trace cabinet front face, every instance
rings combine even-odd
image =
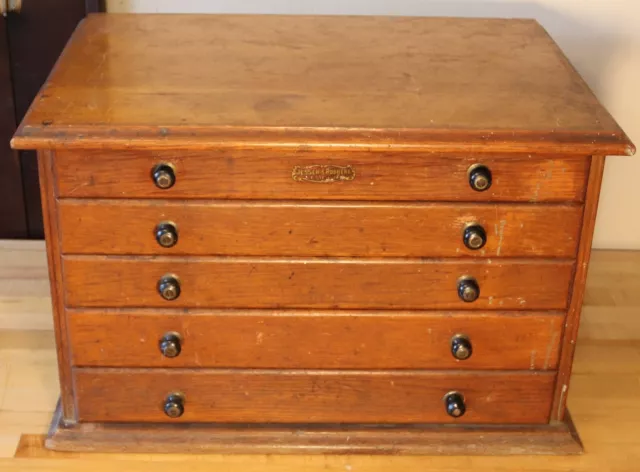
[[[257,152],[114,152],[106,151],[58,151],[53,162],[58,181],[56,206],[66,322],[78,419],[82,422],[215,423],[541,424],[549,421],[582,222],[588,159],[572,157],[522,158],[512,156],[468,157],[386,153],[285,153],[277,161]]]
[[[426,173],[441,172],[446,184],[424,185],[425,194],[413,201],[419,182],[375,154],[348,154],[348,158],[380,173],[372,185],[359,187],[355,178],[321,182],[247,171],[236,173],[245,163],[265,164],[248,152],[227,160],[227,169],[195,171],[201,153],[185,154],[176,160],[138,152],[108,153],[110,166],[119,161],[121,182],[109,173],[97,151],[56,153],[59,265],[65,279],[60,293],[71,352],[69,364],[79,422],[335,424],[423,424],[530,425],[550,422],[580,239],[588,159],[569,158],[513,160],[493,158],[479,175],[471,160],[442,156],[430,157],[425,164]],[[378,189],[386,183],[385,171],[404,176],[384,193]],[[560,172],[533,169],[544,165],[563,168]],[[519,165],[533,172],[525,177]]]

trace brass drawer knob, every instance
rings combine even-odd
[[[473,224],[466,227],[463,234],[463,243],[468,249],[475,250],[481,249],[486,243],[487,238],[486,233],[484,229],[481,225],[477,224]]]
[[[177,418],[183,415],[184,411],[185,398],[182,394],[176,393],[171,393],[166,397],[163,408],[166,415],[170,418]]]
[[[176,276],[172,275],[165,275],[159,280],[157,288],[161,296],[166,300],[171,301],[177,299],[180,295],[181,291],[180,284]]]
[[[492,175],[490,169],[483,165],[479,165],[477,164],[470,167],[468,171],[469,183],[472,189],[479,192],[484,191],[490,188],[492,183]]]
[[[162,354],[166,357],[170,358],[174,358],[178,356],[181,352],[181,338],[179,334],[174,332],[169,332],[162,337],[159,342],[159,348]]]
[[[466,335],[458,334],[451,339],[451,352],[454,357],[459,360],[466,360],[471,356],[472,352],[472,347],[471,343],[469,339]]]
[[[165,248],[169,248],[174,246],[178,241],[178,234],[176,226],[172,223],[166,222],[158,224],[155,230],[155,238],[159,245]]]
[[[477,282],[474,278],[470,277],[462,277],[458,282],[458,295],[461,300],[468,303],[477,300],[480,294],[480,290],[479,286]]]
[[[176,179],[175,174],[173,167],[166,163],[162,163],[155,166],[152,171],[152,178],[156,186],[161,189],[168,189],[172,187],[175,183]]]
[[[463,395],[458,392],[450,392],[445,395],[444,400],[445,405],[447,414],[452,417],[457,418],[462,416],[466,413],[466,408],[464,399]]]

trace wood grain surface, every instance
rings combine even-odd
[[[65,199],[59,205],[62,252],[70,254],[174,255],[315,256],[413,257],[522,257],[533,256],[556,257],[575,257],[582,213],[581,206],[549,205],[495,205],[412,204],[253,202],[246,202],[129,200],[125,201]],[[473,224],[482,225],[487,235],[487,243],[479,250],[468,249],[462,240],[465,227]],[[178,243],[170,248],[162,248],[155,239],[155,229],[159,223],[170,221],[178,230]]]
[[[378,427],[369,425],[300,425],[294,430],[275,424],[254,425],[253,429],[246,425],[220,424],[149,424],[143,427],[139,424],[109,423],[89,423],[65,424],[57,421],[51,435],[45,439],[37,435],[23,435],[16,451],[15,458],[71,457],[77,459],[90,451],[95,459],[96,451],[115,453],[162,453],[167,461],[176,460],[176,452],[189,465],[205,462],[214,453],[223,454],[230,462],[239,458],[228,453],[242,454],[257,461],[261,456],[255,454],[268,454],[269,460],[282,461],[289,454],[326,454],[325,458],[352,457],[360,460],[364,454],[391,456],[400,461],[398,455],[463,456],[494,455],[537,455],[568,455],[582,453],[582,445],[570,419],[565,422],[546,425],[469,425],[462,428],[453,428],[449,425],[383,425]],[[424,466],[425,457],[413,458],[418,467]],[[437,458],[431,457],[427,460],[430,464]]]
[[[576,265],[575,278],[571,295],[569,308],[566,318],[561,348],[560,369],[555,390],[552,417],[556,420],[562,420],[565,414],[571,373],[586,286],[587,277],[599,199],[605,163],[605,156],[594,156],[591,160],[588,186],[587,191],[587,200],[585,205]]]
[[[74,368],[79,421],[138,422],[299,423],[443,423],[540,424],[548,421],[555,373],[444,373],[424,371],[345,371],[211,370],[201,369],[183,370]],[[185,398],[185,413],[173,421],[163,413],[164,397],[174,391],[182,392]],[[454,390],[463,393],[467,410],[464,416],[455,419],[447,415],[442,397]]]
[[[390,17],[375,16],[137,15],[92,15],[80,25],[13,141],[15,147],[108,146],[112,147],[147,146],[249,146],[257,142],[274,146],[313,147],[328,145],[383,147],[416,144],[425,149],[440,145],[453,149],[560,148],[579,153],[633,153],[633,146],[542,27],[532,20]]]
[[[68,338],[67,319],[64,309],[64,295],[61,254],[60,249],[58,211],[54,190],[55,183],[52,168],[52,151],[44,150],[38,153],[40,188],[42,194],[43,214],[44,219],[43,223],[46,239],[47,262],[55,338],[56,342],[61,409],[65,421],[75,421],[75,411],[74,388],[71,376],[71,368],[70,355],[71,345]]]
[[[581,201],[584,196],[589,160],[584,156],[513,154],[449,154],[382,152],[316,152],[305,150],[289,151],[266,149],[258,151],[238,150],[217,150],[209,152],[196,152],[188,150],[158,151],[109,151],[103,150],[57,151],[55,161],[59,197],[75,197],[193,199],[205,198],[262,199],[391,200],[416,201],[460,201],[479,202],[496,201],[541,202]],[[327,183],[293,181],[293,167],[314,165],[351,166],[356,175],[353,180]],[[473,191],[468,182],[468,169],[475,164],[484,164],[492,171],[492,186],[484,192]],[[175,167],[176,183],[169,189],[158,189],[150,176],[154,166],[164,162]]]
[[[562,313],[533,313],[522,315],[511,313],[490,313],[349,312],[223,311],[179,313],[172,311],[143,310],[125,311],[68,311],[70,336],[73,347],[73,364],[77,366],[130,367],[179,367],[383,369],[466,369],[553,370],[556,366],[563,321]],[[466,335],[472,344],[472,356],[463,361],[455,359],[451,352],[451,338],[459,334]],[[181,350],[177,357],[167,358],[160,353],[159,342],[165,333],[179,333]]]
[[[411,259],[372,259],[216,258],[203,258],[88,256],[63,256],[67,307],[161,307],[168,308],[189,307],[262,308],[421,309],[490,309],[494,310],[565,309],[574,263],[566,260],[533,260],[505,259],[450,261]],[[177,300],[165,301],[157,291],[158,281],[166,274],[175,274],[180,281],[181,293]],[[475,277],[480,287],[480,298],[470,303],[461,301],[457,292],[458,279],[463,276]]]

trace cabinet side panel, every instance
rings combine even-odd
[[[604,168],[605,156],[593,156],[591,159],[583,217],[574,279],[570,295],[570,303],[565,322],[564,334],[562,342],[560,359],[552,412],[551,420],[563,420],[565,416],[568,390],[578,332],[587,276],[598,204]]]
[[[46,242],[49,274],[57,353],[63,417],[64,421],[75,421],[75,408],[70,361],[70,350],[67,329],[67,321],[63,305],[62,270],[59,247],[59,237],[55,182],[52,164],[53,153],[48,150],[40,150],[38,154],[39,175]]]

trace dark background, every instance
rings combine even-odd
[[[10,149],[9,140],[47,76],[78,22],[90,12],[104,11],[101,0],[22,0],[21,12],[0,16],[0,238],[43,238],[43,227],[40,201],[37,165],[35,152],[29,151],[16,152]]]

